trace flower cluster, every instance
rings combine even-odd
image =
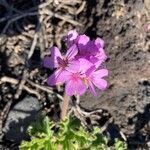
[[[102,67],[102,63],[106,60],[107,57],[104,51],[104,41],[100,38],[94,39],[96,40],[90,40],[89,36],[83,35],[79,35],[76,30],[72,30],[68,32],[68,34],[64,37],[64,41],[66,42],[67,47],[67,51],[65,55],[61,55],[60,51],[57,47],[53,47],[50,49],[51,53],[51,56],[46,56],[44,59],[44,66],[47,68],[55,69],[54,73],[48,78],[47,83],[51,86],[61,83],[61,84],[65,83],[66,84],[65,89],[66,94],[70,96],[75,95],[81,95],[85,93],[88,88],[91,91],[94,96],[96,96],[95,86],[101,90],[102,90],[106,89],[107,85],[107,81],[103,79],[103,77],[108,76],[108,71],[106,68]]]

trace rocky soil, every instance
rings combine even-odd
[[[107,126],[107,130],[110,136],[120,137],[127,140],[128,145],[128,149],[150,150],[150,29],[147,28],[150,23],[150,5],[149,0],[79,0],[72,2],[69,0],[64,1],[56,0],[33,0],[29,1],[23,0],[15,0],[11,1],[7,0],[2,0],[0,3],[0,114],[0,129],[1,137],[0,141],[1,145],[0,149],[12,149],[17,150],[19,142],[23,139],[27,139],[29,137],[25,134],[25,130],[32,120],[36,119],[36,114],[40,113],[40,110],[44,111],[54,120],[58,120],[60,111],[59,106],[59,102],[62,98],[63,92],[63,87],[47,87],[46,82],[46,78],[52,72],[42,67],[42,60],[45,55],[49,53],[48,49],[54,44],[63,49],[62,37],[71,29],[76,28],[80,33],[84,33],[93,38],[98,36],[103,38],[105,42],[105,49],[108,56],[106,64],[109,71],[109,77],[107,78],[109,85],[108,89],[103,92],[97,91],[97,97],[93,97],[88,91],[81,99],[81,106],[88,111],[92,111],[98,109],[102,109],[109,114],[108,120],[113,120]]]
[[[148,24],[150,17],[149,13],[150,5],[147,4],[147,0],[145,3],[141,0],[136,1],[128,0],[115,0],[111,1],[102,1],[104,2],[97,1],[94,3],[92,8],[90,8],[92,13],[90,15],[93,20],[89,20],[90,24],[86,31],[89,35],[94,36],[99,36],[105,38],[106,46],[106,51],[109,58],[107,64],[109,71],[109,87],[107,91],[101,92],[97,91],[99,96],[94,97],[88,93],[81,98],[82,106],[91,110],[98,108],[102,108],[108,110],[114,119],[114,123],[118,125],[127,138],[131,148],[138,148],[138,146],[143,148],[146,142],[150,141],[150,74],[150,32],[146,29],[146,25]]]

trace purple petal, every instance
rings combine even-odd
[[[83,54],[87,53],[87,43],[89,42],[90,38],[88,36],[84,35],[79,35],[81,36],[78,36],[77,40],[77,44],[81,54]]]
[[[98,64],[99,59],[96,57],[95,56],[91,56],[89,59],[89,61],[95,65],[97,62]]]
[[[75,73],[77,73],[79,71],[80,67],[80,62],[77,60],[72,60],[70,61],[69,61],[68,65],[65,69],[70,72]]]
[[[90,55],[95,55],[99,52],[99,48],[98,47],[95,43],[95,41],[89,41],[87,45],[87,49],[88,53],[92,54]]]
[[[69,47],[74,44],[76,39],[77,39],[78,35],[77,31],[74,29],[75,30],[70,30],[67,35],[67,36],[64,37],[64,41],[66,42],[68,47]]]
[[[62,58],[60,51],[57,47],[53,46],[55,47],[53,47],[50,49],[51,53],[51,56],[55,58],[59,57]]]
[[[102,50],[101,47],[99,52],[95,57],[97,58],[97,62],[93,63],[95,64],[97,68],[107,59],[107,57],[103,49]]]
[[[57,85],[59,83],[63,84],[65,82],[70,78],[71,74],[71,73],[65,70],[62,70],[58,76],[57,79]]]
[[[65,93],[70,96],[71,96],[75,94],[75,87],[71,85],[73,85],[72,81],[68,81],[66,84],[65,89]]]
[[[66,55],[65,55],[68,60],[72,59],[77,55],[78,51],[78,49],[76,45],[75,44],[71,46],[67,51]]]
[[[60,73],[60,70],[56,70],[52,75],[48,77],[47,81],[48,85],[52,86],[57,84],[57,79]]]
[[[103,48],[101,48],[100,47],[99,52],[97,55],[98,58],[101,59],[105,60],[107,57]]]
[[[81,95],[85,93],[86,91],[86,87],[80,79],[76,80],[71,80],[67,82],[65,89],[66,94],[70,96],[75,95]]]
[[[71,74],[67,71],[59,69],[60,70],[56,70],[50,77],[48,77],[47,83],[51,86],[58,84],[62,83],[60,84],[62,84],[66,81],[67,81],[70,75]]]
[[[89,42],[90,38],[84,34],[85,35],[82,35],[78,36],[77,43],[80,44],[85,45]]]
[[[105,61],[99,60],[93,64],[96,66],[94,67],[99,68],[101,65],[102,67],[102,63]]]
[[[93,74],[93,73],[96,69],[94,65],[92,66],[87,70],[85,74],[86,74],[87,78],[88,77]]]
[[[99,78],[94,78],[93,82],[95,86],[102,90],[105,90],[107,87],[107,81],[103,79]]]
[[[101,78],[107,76],[108,76],[108,70],[106,69],[102,69],[95,71],[93,74],[93,76],[96,78]]]
[[[67,35],[67,36],[70,42],[71,41],[72,41],[76,39],[78,35],[77,31],[74,29],[75,30],[70,30]]]
[[[91,62],[84,58],[80,58],[78,59],[80,62],[80,71],[81,73],[85,73],[89,68],[93,66],[93,64]]]
[[[91,93],[95,96],[97,96],[94,86],[90,81],[89,84],[89,89]]]
[[[76,87],[76,94],[79,95],[83,95],[86,91],[86,87],[81,80],[77,80]]]
[[[51,63],[50,61],[51,65],[52,68],[57,68],[59,66],[58,62],[58,58],[62,59],[61,53],[60,52],[58,48],[57,47],[53,47],[50,49],[51,53]]]
[[[104,42],[101,38],[97,38],[95,41],[95,43],[98,47],[99,48],[103,48],[104,46]]]
[[[44,58],[43,65],[44,67],[48,68],[52,68],[53,70],[53,65],[54,67],[52,60],[51,62],[51,57],[47,56]]]

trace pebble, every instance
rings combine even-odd
[[[5,125],[4,129],[5,131],[5,137],[6,139],[17,143],[23,141],[21,140],[25,140],[29,139],[29,135],[26,132],[26,131],[28,127],[38,116],[38,111],[40,110],[40,106],[39,102],[36,98],[28,96],[16,104],[11,110],[8,115]]]

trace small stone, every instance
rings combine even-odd
[[[5,132],[5,136],[7,140],[10,140],[16,142],[21,142],[22,140],[29,139],[29,135],[26,132],[26,131],[28,127],[38,116],[38,111],[40,110],[40,106],[39,102],[36,98],[32,97],[26,97],[15,105],[9,113],[7,118],[6,123],[4,128]]]

